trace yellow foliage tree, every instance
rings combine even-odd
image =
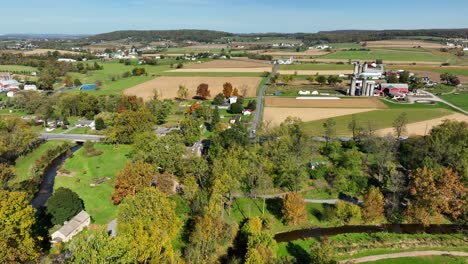
[[[283,208],[282,210],[284,218],[288,224],[296,225],[306,221],[307,219],[306,208],[306,204],[300,194],[296,192],[292,192],[287,194],[284,198],[283,203]]]

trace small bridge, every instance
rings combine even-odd
[[[40,133],[40,137],[45,140],[64,140],[78,142],[83,142],[87,141],[98,142],[102,141],[105,137],[100,135],[96,135],[76,134],[62,134],[44,133]]]

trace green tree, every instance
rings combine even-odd
[[[357,205],[350,203],[341,201],[337,201],[335,204],[335,215],[339,222],[343,224],[356,224],[360,222],[362,217],[361,210],[361,208]]]
[[[408,71],[404,71],[400,73],[399,74],[399,82],[402,83],[409,83],[410,81],[410,72]]]
[[[341,78],[340,80],[339,76],[335,75],[329,75],[327,79],[328,83],[331,85],[336,85],[336,84],[341,82]]]
[[[328,118],[323,124],[324,132],[324,136],[327,142],[328,143],[336,134],[336,121],[335,123],[334,119]]]
[[[335,254],[334,249],[331,243],[328,239],[324,239],[320,243],[316,243],[312,246],[310,251],[311,253],[310,260],[311,258],[311,264],[334,264],[339,263],[333,258],[335,258]]]
[[[363,129],[360,125],[356,117],[356,115],[352,115],[352,119],[348,125],[348,128],[352,133],[353,140],[357,140],[358,136],[363,133]]]
[[[305,79],[311,83],[313,83],[315,81],[315,77],[312,75],[309,76]]]
[[[213,105],[221,105],[225,103],[225,98],[223,94],[221,93],[220,93],[216,95],[212,102]]]
[[[107,136],[106,141],[113,143],[121,143],[125,144],[132,143],[135,135],[152,130],[154,126],[155,122],[154,116],[147,110],[142,109],[138,111],[125,111],[117,115],[114,121],[114,126],[107,131]]]
[[[238,102],[231,104],[229,110],[230,113],[234,114],[238,114],[242,113],[242,112],[244,108],[243,109],[243,104],[241,103]]]
[[[181,122],[180,125],[180,129],[184,139],[186,145],[192,145],[199,140],[200,140],[201,134],[201,127],[200,129],[201,124],[194,116],[193,114],[186,114],[184,118]]]
[[[325,83],[326,85],[327,79],[328,78],[322,75],[319,75],[315,77],[315,79],[322,87]]]
[[[106,126],[103,119],[99,117],[100,118],[96,118],[95,121],[95,129],[99,131],[100,130],[102,130],[106,128]]]
[[[396,137],[399,139],[407,132],[406,124],[407,126],[408,120],[407,114],[406,112],[402,112],[393,122],[392,125],[394,129]]]
[[[14,178],[16,177],[15,171],[13,166],[11,166],[5,163],[0,163],[0,190],[2,189],[6,189],[8,186],[8,182]]]
[[[36,221],[35,215],[35,211],[30,204],[27,193],[21,192],[11,192],[0,190],[0,262],[5,263],[18,263],[33,262],[39,257],[38,237],[35,236],[33,232],[33,227]]]
[[[398,83],[399,81],[398,77],[396,73],[389,73],[391,74],[387,76],[387,82],[390,83]]]
[[[188,99],[188,89],[187,87],[183,85],[179,85],[178,91],[177,92],[177,96],[179,99],[186,100]]]
[[[220,123],[221,120],[220,115],[219,109],[217,106],[213,109],[211,119],[211,129],[213,129],[216,125]]]
[[[52,216],[51,220],[53,224],[60,225],[67,221],[84,209],[84,204],[82,199],[76,193],[71,190],[66,188],[61,187],[54,191],[53,195],[48,199],[47,204],[47,212]]]
[[[155,188],[146,188],[134,196],[126,198],[118,209],[118,226],[119,234],[129,237],[128,245],[130,249],[128,253],[134,257],[133,261],[143,262],[164,263],[173,263],[177,261],[178,257],[173,247],[172,242],[176,237],[181,225],[180,221],[175,212],[176,204]]]

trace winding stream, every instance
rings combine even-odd
[[[57,171],[58,167],[64,163],[67,159],[69,157],[69,153],[64,153],[52,161],[52,163],[48,166],[43,175],[39,190],[31,201],[31,205],[36,209],[40,209],[40,208],[45,206],[49,197],[52,195],[54,186],[55,178],[57,175]],[[82,147],[79,143],[70,149],[71,153],[75,152]]]

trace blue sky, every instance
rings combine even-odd
[[[98,33],[127,29],[208,29],[226,31],[236,33],[267,32],[314,32],[322,30],[351,29],[407,29],[430,28],[468,28],[468,0],[395,0],[391,1],[379,0],[322,0],[318,1],[310,0],[164,0],[77,0],[73,1],[61,0],[13,0],[1,4],[0,34],[11,33],[62,33],[75,34]]]

